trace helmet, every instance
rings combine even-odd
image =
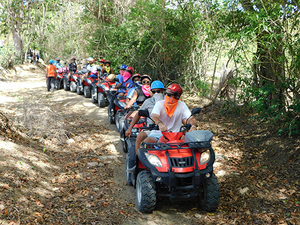
[[[76,58],[74,57],[72,57],[72,60],[76,60]]]
[[[111,64],[110,60],[106,60],[105,63],[107,63]]]
[[[119,68],[123,70],[127,69],[127,65],[123,64],[123,65]]]
[[[116,77],[116,75],[112,74],[111,74],[106,78],[110,80],[110,81],[114,81],[114,80]]]
[[[141,76],[141,80],[146,79],[144,78],[148,78],[151,82],[152,81],[151,77],[148,75],[146,74]]]
[[[140,74],[135,74],[132,76],[132,80],[135,80],[133,79],[137,77],[141,78]]]
[[[158,80],[156,80],[152,82],[151,85],[151,90],[154,89],[164,89],[164,86],[162,82]]]
[[[93,57],[89,57],[88,60],[88,62],[90,62],[94,63],[94,58]]]
[[[106,61],[104,59],[100,59],[99,61],[100,63],[104,63]]]
[[[49,61],[49,64],[53,64],[53,60],[51,58]]]
[[[56,60],[56,61],[60,61],[60,60],[59,56]]]
[[[182,90],[181,86],[178,84],[172,84],[167,87],[167,92],[171,92],[173,94],[178,96],[179,97],[180,97],[183,91]]]
[[[131,67],[127,67],[126,70],[132,74],[134,73],[134,69]]]

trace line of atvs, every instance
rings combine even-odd
[[[187,132],[190,128],[190,124],[182,126],[179,132],[163,132],[163,136],[159,139],[158,143],[152,144],[143,142],[137,153],[135,151],[135,144],[137,135],[144,130],[158,130],[158,126],[153,123],[149,125],[147,123],[147,118],[151,119],[147,110],[139,110],[139,105],[134,105],[126,111],[124,108],[125,104],[125,97],[118,97],[115,80],[110,80],[104,75],[99,83],[97,78],[84,78],[82,83],[80,77],[88,72],[84,69],[74,73],[69,73],[66,71],[57,74],[57,88],[63,87],[63,88],[92,99],[92,101],[102,107],[108,106],[108,117],[111,124],[115,123],[119,132],[123,150],[126,155],[126,178],[127,184],[136,188],[137,204],[139,211],[149,213],[153,211],[157,202],[163,197],[168,197],[172,201],[196,200],[202,209],[209,212],[214,211],[218,208],[220,197],[219,186],[217,178],[213,172],[213,164],[215,160],[215,155],[211,145],[213,134],[207,130],[199,130]],[[138,111],[140,119],[136,124],[133,129],[130,137],[125,137],[125,132],[128,128],[132,119],[130,115],[134,111]],[[199,114],[201,110],[199,107],[192,110],[192,115]]]

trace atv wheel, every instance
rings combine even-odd
[[[130,167],[129,163],[130,157],[128,152],[126,155],[126,179],[127,183],[129,186],[133,186],[132,179],[133,174],[128,172],[129,171],[127,171]]]
[[[118,111],[117,113],[116,111],[115,118],[115,123],[118,131],[120,132],[121,124],[120,123],[120,119],[122,115],[121,116],[122,113]]]
[[[75,82],[73,81],[71,81],[70,86],[70,91],[72,92],[76,92],[77,86]]]
[[[64,90],[67,91],[69,90],[69,87],[68,87],[66,79],[64,79],[63,82]]]
[[[91,98],[92,96],[92,101],[93,103],[97,103],[97,93],[95,89],[93,87],[92,92],[91,96],[92,94]]]
[[[146,213],[150,213],[154,210],[156,203],[156,195],[155,184],[150,172],[144,170],[139,173],[137,177],[136,186],[137,202],[138,210],[141,212]]]
[[[220,198],[220,193],[218,181],[216,176],[213,172],[212,175],[212,176],[208,178],[205,179],[203,185],[202,190],[199,197],[200,197],[200,207],[205,211],[211,212],[215,211],[218,207]]]
[[[127,153],[128,151],[126,140],[125,137],[126,139],[125,134],[125,129],[122,129],[121,133],[120,131],[120,136],[122,147],[124,153]]]
[[[110,124],[115,124],[115,118],[113,114],[113,109],[110,109],[110,107],[108,107],[108,117]]]
[[[59,80],[55,80],[55,89],[59,90],[60,88],[61,90],[61,84]]]
[[[99,92],[98,95],[98,104],[100,108],[101,106],[101,108],[106,106],[106,102],[105,97],[103,92]]]
[[[84,91],[83,89],[84,95],[85,98],[90,98],[91,96],[91,90],[89,86],[84,86]]]
[[[82,93],[80,86],[77,86],[77,94],[79,95],[83,95],[83,91]]]

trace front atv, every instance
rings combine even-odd
[[[220,195],[218,182],[213,170],[213,165],[215,158],[214,151],[211,146],[212,134],[209,130],[203,131],[199,130],[185,133],[185,140],[180,139],[183,135],[182,129],[180,132],[163,132],[163,136],[156,144],[148,143],[142,143],[143,147],[138,150],[136,158],[131,155],[136,153],[129,148],[127,164],[126,178],[128,184],[136,185],[137,203],[139,211],[149,213],[153,211],[156,204],[157,196],[169,197],[170,201],[181,201],[185,200],[198,199],[202,209],[210,212],[216,210],[219,204]],[[189,131],[189,126],[187,125],[181,128]],[[137,161],[133,162],[134,158]]]

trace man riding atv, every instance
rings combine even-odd
[[[156,103],[151,114],[151,117],[155,123],[159,128],[159,130],[152,130],[151,132],[145,140],[145,142],[150,143],[156,143],[162,135],[161,131],[162,132],[170,131],[175,132],[179,131],[182,124],[186,124],[189,117],[189,123],[192,125],[190,131],[196,130],[196,121],[193,116],[190,117],[191,113],[189,109],[184,102],[180,101],[179,99],[183,91],[179,84],[172,84],[167,87],[166,92],[165,99]]]
[[[163,95],[164,90],[164,86],[162,82],[157,80],[152,82],[151,87],[151,91],[154,95],[150,98],[146,99],[142,106],[139,108],[142,110],[146,110],[149,112],[149,116],[151,114],[154,106],[157,101],[163,100],[164,96]],[[143,131],[138,134],[138,135],[136,139],[135,150],[137,152],[143,140],[147,137],[150,132],[148,131]],[[132,130],[136,123],[139,121],[140,117],[138,113],[136,113],[131,122],[129,128],[125,131],[125,136],[129,138],[131,135]],[[148,126],[153,123],[152,122],[149,118],[147,121],[147,126]]]
[[[71,61],[72,60],[69,65],[69,71],[75,73],[77,71],[77,67],[76,58],[75,57],[72,57]]]
[[[106,60],[105,63],[105,64],[104,68],[102,68],[100,76],[103,78],[104,77],[108,76],[109,74],[113,74],[113,69],[111,68],[111,64],[110,60]]]

